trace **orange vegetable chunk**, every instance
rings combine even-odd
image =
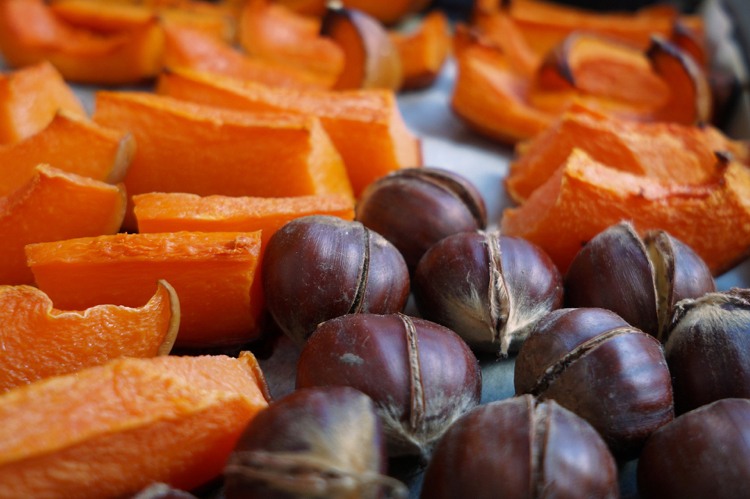
[[[726,271],[746,257],[750,249],[750,169],[736,162],[723,163],[719,160],[714,177],[700,184],[683,184],[677,179],[669,182],[614,169],[595,161],[585,151],[574,149],[564,164],[519,207],[504,210],[500,229],[506,235],[523,237],[543,247],[564,274],[580,247],[608,226],[623,220],[630,220],[639,232],[659,228],[665,230],[691,247],[706,263],[715,275]]]
[[[284,198],[232,197],[215,195],[203,197],[194,194],[178,193],[145,193],[133,197],[135,214],[139,232],[144,233],[189,231],[210,232],[242,232],[261,231],[262,249],[274,233],[287,222],[299,217],[318,214],[335,216],[347,220],[354,220],[354,204],[351,198],[339,195],[307,196]]]
[[[164,356],[145,359],[123,358],[73,374],[50,378],[8,392],[0,397],[0,497],[63,497],[90,498],[131,496],[154,482],[162,482],[185,491],[204,484],[220,475],[228,457],[245,426],[268,404],[262,389],[264,382],[253,355],[246,351],[238,359],[222,356],[179,357]]]
[[[393,93],[385,90],[323,91],[309,91],[274,88],[258,84],[182,70],[164,72],[159,81],[158,92],[177,98],[208,105],[253,112],[266,111],[279,111],[319,117],[322,125],[343,159],[355,196],[373,181],[397,169],[422,165],[421,143],[405,125]]]
[[[118,231],[123,220],[126,206],[126,196],[122,186],[109,184],[66,172],[40,164],[31,180],[8,196],[0,198],[0,284],[29,284],[33,282],[33,276],[26,264],[24,246],[31,243],[60,240],[70,238],[112,234]]]
[[[184,192],[206,195],[281,197],[323,194],[353,195],[343,162],[317,117],[275,113],[249,113],[204,106],[152,94],[131,92],[98,92],[94,120],[103,125],[132,133],[137,143],[137,150],[124,181],[129,195],[151,192]],[[128,219],[125,226],[132,227],[132,220]]]
[[[61,109],[73,114],[85,116],[85,110],[71,88],[67,86],[59,72],[46,61],[13,71],[0,74],[0,145],[17,142],[42,130],[53,120]]]
[[[0,4],[0,51],[11,66],[18,67],[47,60],[59,70],[66,80],[94,84],[115,84],[134,83],[155,76],[161,68],[164,49],[164,33],[159,19],[154,15],[148,22],[126,30],[103,33],[73,26],[55,15],[51,8],[42,0],[3,0]]]
[[[0,330],[0,393],[48,377],[76,372],[84,368],[104,364],[110,360],[121,357],[149,357],[168,354],[174,343],[179,325],[179,301],[172,287],[165,281],[160,281],[155,293],[147,303],[136,309],[111,305],[100,305],[81,312],[55,309],[50,299],[39,289],[29,286],[0,286],[0,315],[3,326]]]
[[[438,77],[449,55],[451,44],[450,26],[447,16],[442,11],[436,10],[425,15],[414,32],[403,34],[397,31],[390,32],[390,36],[398,51],[401,62],[403,78],[401,89],[408,90],[419,89],[429,87]]]
[[[46,128],[22,141],[7,145],[0,145],[0,195],[7,195],[19,188],[32,178],[37,165],[44,163],[49,164],[64,171],[111,183],[121,182],[135,152],[135,141],[131,135],[124,132],[103,127],[87,119],[61,110]]]
[[[221,39],[196,29],[183,26],[169,25],[165,28],[165,43],[164,66],[172,68],[179,67],[262,83],[272,86],[289,88],[320,89],[330,88],[330,82],[323,80],[316,74],[272,61],[251,57]]]
[[[164,278],[174,287],[180,300],[181,320],[176,344],[181,347],[204,347],[242,344],[258,336],[263,303],[260,286],[253,285],[257,277],[262,235],[258,232],[178,232],[145,234],[122,234],[27,245],[26,250],[27,260],[39,288],[46,293],[58,308],[80,310],[106,303],[133,307],[143,303],[153,292],[153,282]]]

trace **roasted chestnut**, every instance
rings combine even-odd
[[[320,322],[345,314],[365,312],[388,314],[402,311],[409,296],[410,284],[408,271],[403,258],[395,247],[381,236],[357,222],[346,221],[335,217],[318,215],[299,218],[287,223],[270,238],[264,254],[262,269],[262,279],[267,308],[280,328],[300,345]]]
[[[723,398],[750,398],[750,289],[734,289],[724,293],[711,293],[694,300],[684,300],[677,304],[671,328],[664,346],[666,359],[673,379],[673,387],[676,413],[682,413]]]
[[[637,480],[639,495],[645,499],[732,499],[748,497],[750,489],[750,400],[731,398],[717,401],[681,415],[655,432],[645,445],[638,461]]]
[[[519,351],[515,364],[514,383],[517,394],[528,393],[543,399],[553,399],[585,419],[598,430],[617,457],[627,458],[634,456],[651,433],[674,418],[673,401],[670,376],[660,343],[653,337],[631,326],[613,312],[604,309],[580,308],[553,311],[541,320]]]
[[[373,399],[383,422],[389,456],[417,456],[426,459],[435,443],[452,422],[479,403],[481,394],[481,374],[477,360],[463,340],[453,331],[432,322],[399,314],[384,315],[354,314],[340,317],[322,323],[310,337],[304,347],[298,362],[297,388],[330,385],[348,385],[365,393]]]
[[[619,492],[615,460],[602,439],[593,427],[584,420],[553,401],[537,402],[532,396],[527,395],[479,406],[457,421],[443,436],[437,446],[425,474],[421,496],[426,499],[469,497],[473,499],[553,497],[562,498],[618,498]]]
[[[272,403],[252,420],[237,443],[225,468],[225,494],[226,499],[249,498],[282,499],[319,497],[334,498],[380,498],[385,490],[392,496],[406,497],[407,491],[404,484],[385,475],[387,464],[381,424],[372,401],[364,394],[350,387],[330,386],[299,390]]]
[[[567,307],[598,307],[612,310],[632,325],[662,340],[665,329],[669,324],[674,306],[679,301],[686,298],[696,298],[716,289],[715,282],[705,262],[689,247],[662,230],[647,231],[642,241],[630,222],[621,222],[610,227],[591,239],[578,253],[571,264],[565,277],[565,298]]]
[[[459,174],[446,170],[434,168],[409,168],[396,171],[371,183],[363,192],[356,207],[356,218],[366,226],[382,235],[396,246],[404,257],[408,267],[412,272],[426,250],[444,237],[461,231],[472,231],[485,228],[487,215],[484,201],[475,186]]]
[[[552,261],[540,248],[524,239],[502,236],[497,232],[476,231],[459,233],[446,237],[431,247],[421,259],[413,276],[412,289],[417,307],[421,316],[450,328],[457,333],[476,351],[499,353],[503,355],[518,348],[538,320],[550,311],[560,307],[563,299],[562,277]]]

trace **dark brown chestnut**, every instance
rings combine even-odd
[[[750,289],[734,289],[723,293],[711,293],[694,300],[683,300],[677,304],[671,328],[664,346],[666,359],[673,379],[673,387],[676,412],[679,414],[723,398],[750,398]]]
[[[581,418],[553,401],[538,402],[532,397],[527,395],[479,406],[457,421],[443,436],[437,446],[425,474],[421,496],[424,499],[433,499],[466,497],[474,499],[555,497],[560,498],[618,498],[619,492],[615,460],[602,439],[593,427]]]
[[[732,398],[720,400],[685,413],[655,432],[645,445],[638,462],[637,479],[639,495],[645,499],[732,499],[748,497],[750,489],[750,400]]]
[[[648,231],[642,240],[630,222],[622,222],[609,227],[589,241],[578,253],[569,267],[565,279],[565,300],[568,307],[598,307],[612,310],[632,325],[662,340],[666,328],[669,324],[675,304],[682,299],[699,297],[716,289],[715,282],[705,262],[688,246],[662,230]]]
[[[390,497],[406,497],[407,490],[404,484],[385,475],[387,464],[381,424],[372,400],[364,394],[352,388],[343,386],[330,386],[299,390],[272,403],[252,420],[236,444],[225,468],[225,498],[230,499],[284,499],[317,497],[336,498],[380,498],[386,490]]]
[[[271,237],[265,250],[262,268],[262,280],[267,307],[280,329],[301,345],[320,322],[346,314],[365,312],[385,314],[399,312],[405,307],[410,291],[409,273],[403,258],[396,248],[381,236],[358,222],[346,221],[335,217],[318,215],[303,217],[287,223]]]
[[[330,385],[344,385],[351,386],[369,395],[374,401],[383,422],[389,456],[419,456],[425,460],[434,444],[452,422],[479,403],[481,394],[481,372],[476,358],[462,339],[449,329],[429,321],[400,314],[383,315],[367,314],[353,314],[326,321],[319,326],[305,344],[298,363],[297,388]]]
[[[597,429],[617,456],[625,458],[635,455],[649,435],[655,430],[673,419],[673,399],[670,376],[660,343],[653,337],[631,326],[610,310],[592,308],[554,310],[541,320],[521,348],[515,362],[514,383],[517,394],[528,393],[543,399],[553,399],[585,419]]]
[[[486,228],[486,208],[481,195],[474,185],[462,176],[451,171],[434,168],[408,168],[396,171],[371,183],[363,192],[356,207],[356,218],[366,226],[381,234],[398,248],[412,272],[426,250],[443,237],[459,232]]]
[[[412,289],[417,307],[421,316],[450,328],[457,333],[476,351],[498,353],[505,356],[510,350],[516,351],[538,320],[550,311],[561,307],[563,298],[563,282],[558,269],[544,251],[524,239],[502,236],[497,232],[476,231],[459,233],[446,237],[431,247],[421,259],[413,276]]]

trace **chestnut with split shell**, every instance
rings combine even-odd
[[[723,398],[750,398],[750,289],[733,289],[725,292],[707,294],[700,298],[684,300],[677,304],[672,324],[664,346],[666,359],[672,376],[676,413],[682,413]]]
[[[406,168],[394,172],[371,183],[363,192],[356,207],[356,218],[366,226],[382,235],[397,247],[404,257],[408,267],[413,272],[423,254],[433,245],[445,237],[459,232],[485,229],[487,222],[486,208],[483,198],[474,185],[462,176],[451,171],[435,168]]]
[[[251,421],[236,445],[225,468],[225,498],[230,499],[260,498],[269,499],[283,499],[321,497],[335,499],[358,498],[407,497],[407,489],[401,482],[385,475],[387,464],[381,424],[372,401],[364,394],[352,388],[341,386],[330,386],[299,390],[274,402]]]
[[[515,365],[514,384],[517,394],[529,393],[543,400],[552,399],[585,419],[598,430],[618,458],[629,458],[635,456],[649,435],[658,428],[672,420],[674,416],[671,379],[660,343],[653,337],[631,326],[611,311],[595,308],[555,310],[543,318],[520,349]]]
[[[481,373],[477,360],[463,340],[453,331],[432,322],[399,314],[382,315],[368,314],[352,314],[329,320],[321,324],[309,338],[303,349],[297,365],[297,388],[304,388],[313,386],[342,385],[351,386],[369,395],[375,403],[384,426],[389,457],[415,456],[426,461],[434,444],[448,427],[459,417],[479,403],[481,394]]]
[[[425,499],[435,499],[465,497],[474,499],[551,497],[566,498],[594,497],[603,499],[619,497],[616,463],[606,445],[594,428],[584,420],[553,401],[539,402],[528,395],[479,406],[453,424],[438,443],[425,475],[421,497]]]
[[[358,222],[350,222],[331,216],[315,215],[296,219],[286,224],[271,237],[264,253],[262,268],[263,287],[268,310],[282,331],[301,345],[320,322],[346,314],[366,312],[387,314],[402,311],[409,296],[410,281],[406,264],[397,249],[381,236]]]
[[[413,276],[412,289],[419,312],[423,317],[448,327],[460,335],[474,351],[498,353],[504,356],[511,350],[516,351],[539,319],[551,311],[560,307],[563,300],[563,287],[562,278],[557,268],[543,250],[524,239],[502,236],[497,232],[460,232],[446,237],[431,247],[422,257]]]
[[[734,499],[748,496],[750,481],[750,399],[729,398],[717,401],[681,415],[672,422],[656,431],[647,442],[638,460],[637,479],[639,495],[645,499]]]
[[[663,341],[677,302],[683,299],[699,297],[716,289],[715,282],[705,262],[688,246],[662,230],[647,231],[642,240],[630,222],[623,222],[611,226],[594,237],[579,251],[571,264],[565,277],[565,295],[566,307],[598,307],[611,310],[619,315],[631,325],[658,338]]]

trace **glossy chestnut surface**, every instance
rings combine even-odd
[[[389,456],[429,456],[432,446],[452,422],[479,403],[481,392],[481,373],[476,358],[462,339],[453,331],[432,322],[399,314],[384,315],[366,314],[354,314],[340,317],[322,323],[309,338],[302,351],[297,366],[297,388],[314,386],[345,385],[358,389],[371,397],[377,406],[385,431]]]
[[[655,430],[673,419],[673,399],[670,376],[661,346],[655,338],[631,326],[610,310],[592,308],[556,310],[543,318],[521,348],[515,363],[514,383],[517,394],[529,393],[543,400],[552,399],[585,419],[599,431],[616,456],[627,458],[635,456],[645,440]]]
[[[382,428],[373,403],[366,395],[350,387],[330,386],[299,390],[273,403],[252,420],[237,443],[225,469],[225,494],[226,499],[249,498],[286,499],[308,497],[351,498],[378,498],[386,490],[406,494],[405,485],[385,475],[386,469],[385,449]]]
[[[474,231],[457,233],[443,239],[431,247],[420,260],[412,279],[412,290],[421,316],[450,328],[456,332],[476,351],[498,353],[504,356],[510,350],[516,351],[539,319],[550,311],[560,307],[563,299],[562,277],[553,262],[540,248],[524,239],[502,236],[497,232]]]
[[[565,277],[565,300],[568,307],[599,307],[614,311],[630,324],[662,340],[670,321],[676,303],[682,299],[699,297],[716,289],[715,282],[705,262],[689,247],[664,231],[648,231],[642,240],[630,222],[623,222],[609,227],[590,240],[578,253],[571,264]]]
[[[594,497],[603,499],[620,497],[615,460],[596,430],[584,420],[553,401],[537,402],[532,396],[526,395],[479,406],[457,421],[444,435],[437,446],[426,472],[421,495],[423,499],[470,497],[474,499],[551,497],[564,498]]]
[[[733,398],[720,400],[683,414],[654,433],[645,446],[638,462],[637,479],[640,496],[646,499],[705,499],[734,499],[748,496],[750,481],[750,400]]]
[[[381,234],[398,248],[412,272],[427,249],[444,237],[458,232],[485,229],[487,221],[486,208],[481,195],[474,185],[457,173],[435,168],[406,168],[394,172],[373,182],[363,191],[356,208],[356,219],[371,229]]]
[[[711,293],[694,300],[686,300],[678,303],[672,326],[664,346],[666,359],[672,376],[676,413],[682,413],[723,398],[750,398],[750,289],[734,289],[723,293]]]
[[[351,222],[329,216],[309,216],[290,221],[271,237],[264,253],[262,269],[263,286],[267,307],[279,327],[300,345],[320,322],[345,314],[365,312],[378,313],[394,313],[402,310],[408,298],[410,286],[408,271],[402,257],[396,248],[381,236],[357,222]]]

